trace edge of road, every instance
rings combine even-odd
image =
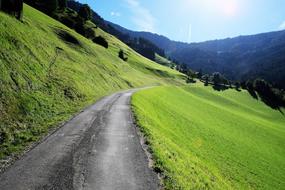
[[[132,102],[132,98],[131,96],[130,105],[131,117],[133,121],[133,124],[132,124],[139,139],[141,147],[146,155],[147,157],[148,163],[148,167],[153,170],[156,174],[158,178],[159,182],[159,189],[164,189],[164,185],[163,180],[164,177],[162,173],[155,171],[154,165],[155,163],[155,161],[152,154],[151,153],[151,149],[147,142],[147,138],[144,134],[140,126],[137,121],[138,121],[137,117],[135,115]],[[140,90],[148,89],[156,86],[151,86],[153,87],[149,87],[141,89]],[[133,93],[133,94],[134,95],[136,92]]]
[[[13,155],[8,156],[3,159],[0,159],[0,174],[4,173],[4,172],[18,160],[19,160],[32,150],[51,136],[73,119],[83,112],[89,109],[90,107],[104,99],[117,93],[122,93],[131,90],[141,90],[149,88],[153,88],[155,86],[144,86],[146,87],[133,88],[129,89],[125,89],[115,92],[111,92],[104,95],[96,100],[92,103],[80,109],[69,117],[68,119],[58,124],[51,127],[49,128],[47,133],[42,135],[42,137],[40,137],[38,141],[33,142],[23,149],[21,152],[12,154]],[[133,111],[132,113],[131,102],[130,104],[131,112],[135,127],[136,127],[135,121],[133,117]],[[95,119],[95,118],[96,117],[92,118]]]

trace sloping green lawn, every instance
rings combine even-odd
[[[253,99],[246,91],[238,92],[234,90],[229,90],[221,92],[215,91],[210,87],[204,87],[199,83],[192,86],[178,87],[158,87],[138,92],[132,98],[133,109],[138,123],[146,135],[155,159],[155,166],[157,171],[162,171],[166,177],[164,181],[167,189],[269,189],[285,189],[285,116],[278,111],[273,110],[260,101]]]
[[[94,29],[97,35],[104,36],[109,44],[109,48],[105,49],[80,35],[44,14],[30,7],[25,4],[23,23],[4,13],[0,12],[0,159],[12,153],[21,151],[27,145],[37,140],[51,128],[66,120],[81,109],[103,96],[119,90],[142,86],[146,86],[158,84],[181,84],[183,75],[166,67],[161,66],[141,56],[113,36],[106,33],[100,29]],[[118,53],[121,48],[128,54],[128,63],[118,58]]]

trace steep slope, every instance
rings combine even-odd
[[[23,23],[1,12],[0,13],[0,106],[0,158],[18,151],[31,142],[37,140],[51,128],[63,121],[85,106],[92,103],[101,97],[115,91],[141,86],[173,83],[180,84],[184,75],[165,67],[161,66],[141,56],[114,37],[104,32],[100,29],[95,29],[97,34],[105,37],[109,43],[109,48],[107,49],[95,44],[63,25],[29,6],[25,5]],[[129,61],[125,62],[118,58],[118,53],[122,48],[128,57]]]
[[[164,50],[157,46],[153,43],[150,41],[144,38],[140,37],[134,37],[124,32],[122,32],[114,27],[112,23],[106,21],[101,17],[93,10],[91,10],[92,12],[92,21],[97,24],[100,28],[109,33],[115,36],[137,52],[146,57],[154,61],[155,61],[155,53],[161,55],[161,56],[165,56]],[[68,7],[74,10],[79,11],[80,7],[84,6],[83,5],[82,3],[75,1],[68,1],[67,3]]]
[[[138,92],[133,96],[132,103],[138,123],[145,134],[154,156],[156,170],[162,172],[165,177],[166,189],[261,189],[284,189],[285,183],[284,159],[285,155],[285,118],[283,114],[266,106],[262,101],[255,100],[245,91],[228,90],[223,92],[215,91],[210,87],[205,87],[198,83],[194,85],[182,87],[158,87]]]

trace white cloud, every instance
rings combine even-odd
[[[133,14],[133,22],[137,25],[138,29],[139,30],[144,31],[155,32],[155,19],[152,15],[149,10],[142,6],[138,0],[125,0],[128,6],[131,10]]]
[[[116,17],[120,17],[121,15],[121,13],[119,12],[115,12],[113,11],[109,14],[112,16]]]
[[[281,30],[285,30],[285,22],[284,20],[282,24],[280,24],[279,29]]]

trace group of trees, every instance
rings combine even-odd
[[[162,56],[165,56],[164,51],[156,46],[151,42],[150,41],[143,38],[135,38],[127,37],[130,38],[126,40],[127,44],[128,45],[136,51],[145,57],[146,57],[152,60],[155,60],[155,53],[156,53]]]
[[[13,15],[18,19],[20,20],[22,18],[23,10],[23,0],[0,0],[0,10],[1,10],[9,14]]]
[[[56,10],[60,9],[62,10],[66,8],[67,6],[67,0],[24,0],[24,2],[37,9],[49,15],[52,15]]]
[[[88,20],[92,20],[92,11],[90,7],[86,4],[80,4],[80,6],[75,10],[68,8],[68,0],[24,0],[25,2],[26,3],[35,8],[43,12],[61,22],[70,28],[74,29],[75,31],[96,43],[106,48],[108,48],[108,43],[106,39],[101,36],[96,36],[94,29],[94,27],[96,28],[97,27],[93,24],[89,24],[91,25],[86,24]]]
[[[258,97],[266,104],[272,108],[275,109],[280,109],[280,107],[285,107],[285,92],[283,89],[279,89],[274,87],[268,82],[262,79],[256,79],[254,80],[250,80],[241,82],[241,88],[242,88],[249,91],[248,92],[255,98],[258,99]]]
[[[128,34],[121,32],[114,27],[109,23],[102,18],[95,12],[91,10],[92,12],[92,18],[91,20],[99,27],[105,31],[115,36],[133,49],[140,54],[152,60],[155,60],[155,53],[165,57],[165,55],[164,50],[160,48],[150,41],[144,38],[138,38],[131,36]],[[78,11],[82,4],[78,2],[74,1],[69,1],[68,3],[68,7],[76,11]]]
[[[195,78],[197,78],[204,82],[204,85],[207,86],[212,83],[214,89],[220,90],[223,89],[234,88],[239,91],[240,91],[240,87],[241,88],[248,91],[251,95],[253,97],[256,99],[260,98],[263,102],[269,106],[274,109],[278,109],[281,111],[280,107],[285,107],[285,92],[283,89],[279,89],[275,87],[268,82],[262,79],[249,80],[240,82],[241,81],[236,81],[234,82],[227,79],[223,75],[218,72],[213,73],[212,75],[207,75],[209,74],[202,75],[202,71],[196,72],[189,70],[188,69],[186,82],[188,83],[195,82]]]

